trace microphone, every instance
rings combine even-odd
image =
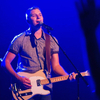
[[[53,30],[53,28],[47,25],[42,22],[40,22],[40,25],[47,29],[48,30]]]

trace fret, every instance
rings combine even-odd
[[[42,85],[46,85],[46,84],[58,82],[63,81],[68,79],[69,75],[65,75],[67,76],[61,76],[52,78],[46,79],[41,80],[40,84]],[[50,80],[50,81],[49,82],[49,80]]]

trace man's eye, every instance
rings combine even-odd
[[[37,15],[32,15],[30,16],[35,17]]]
[[[42,16],[42,14],[39,15]]]

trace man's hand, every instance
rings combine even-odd
[[[76,73],[72,72],[73,73],[69,74],[69,79],[70,81],[74,79],[75,81],[76,77]]]
[[[28,89],[31,88],[31,83],[29,79],[23,76],[20,76],[20,78],[18,80],[24,88]]]

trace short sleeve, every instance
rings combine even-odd
[[[21,42],[22,44],[23,37],[22,33],[18,35],[13,38],[13,40],[12,40],[10,45],[8,51],[14,53],[14,54],[18,54],[21,47]]]
[[[57,44],[58,43],[58,40],[54,37],[55,41],[53,39],[52,37],[50,37],[51,43],[50,43],[50,46],[51,46],[51,55],[55,53],[59,53],[59,46]],[[57,41],[55,42],[55,41]],[[57,42],[57,43],[56,42]]]

